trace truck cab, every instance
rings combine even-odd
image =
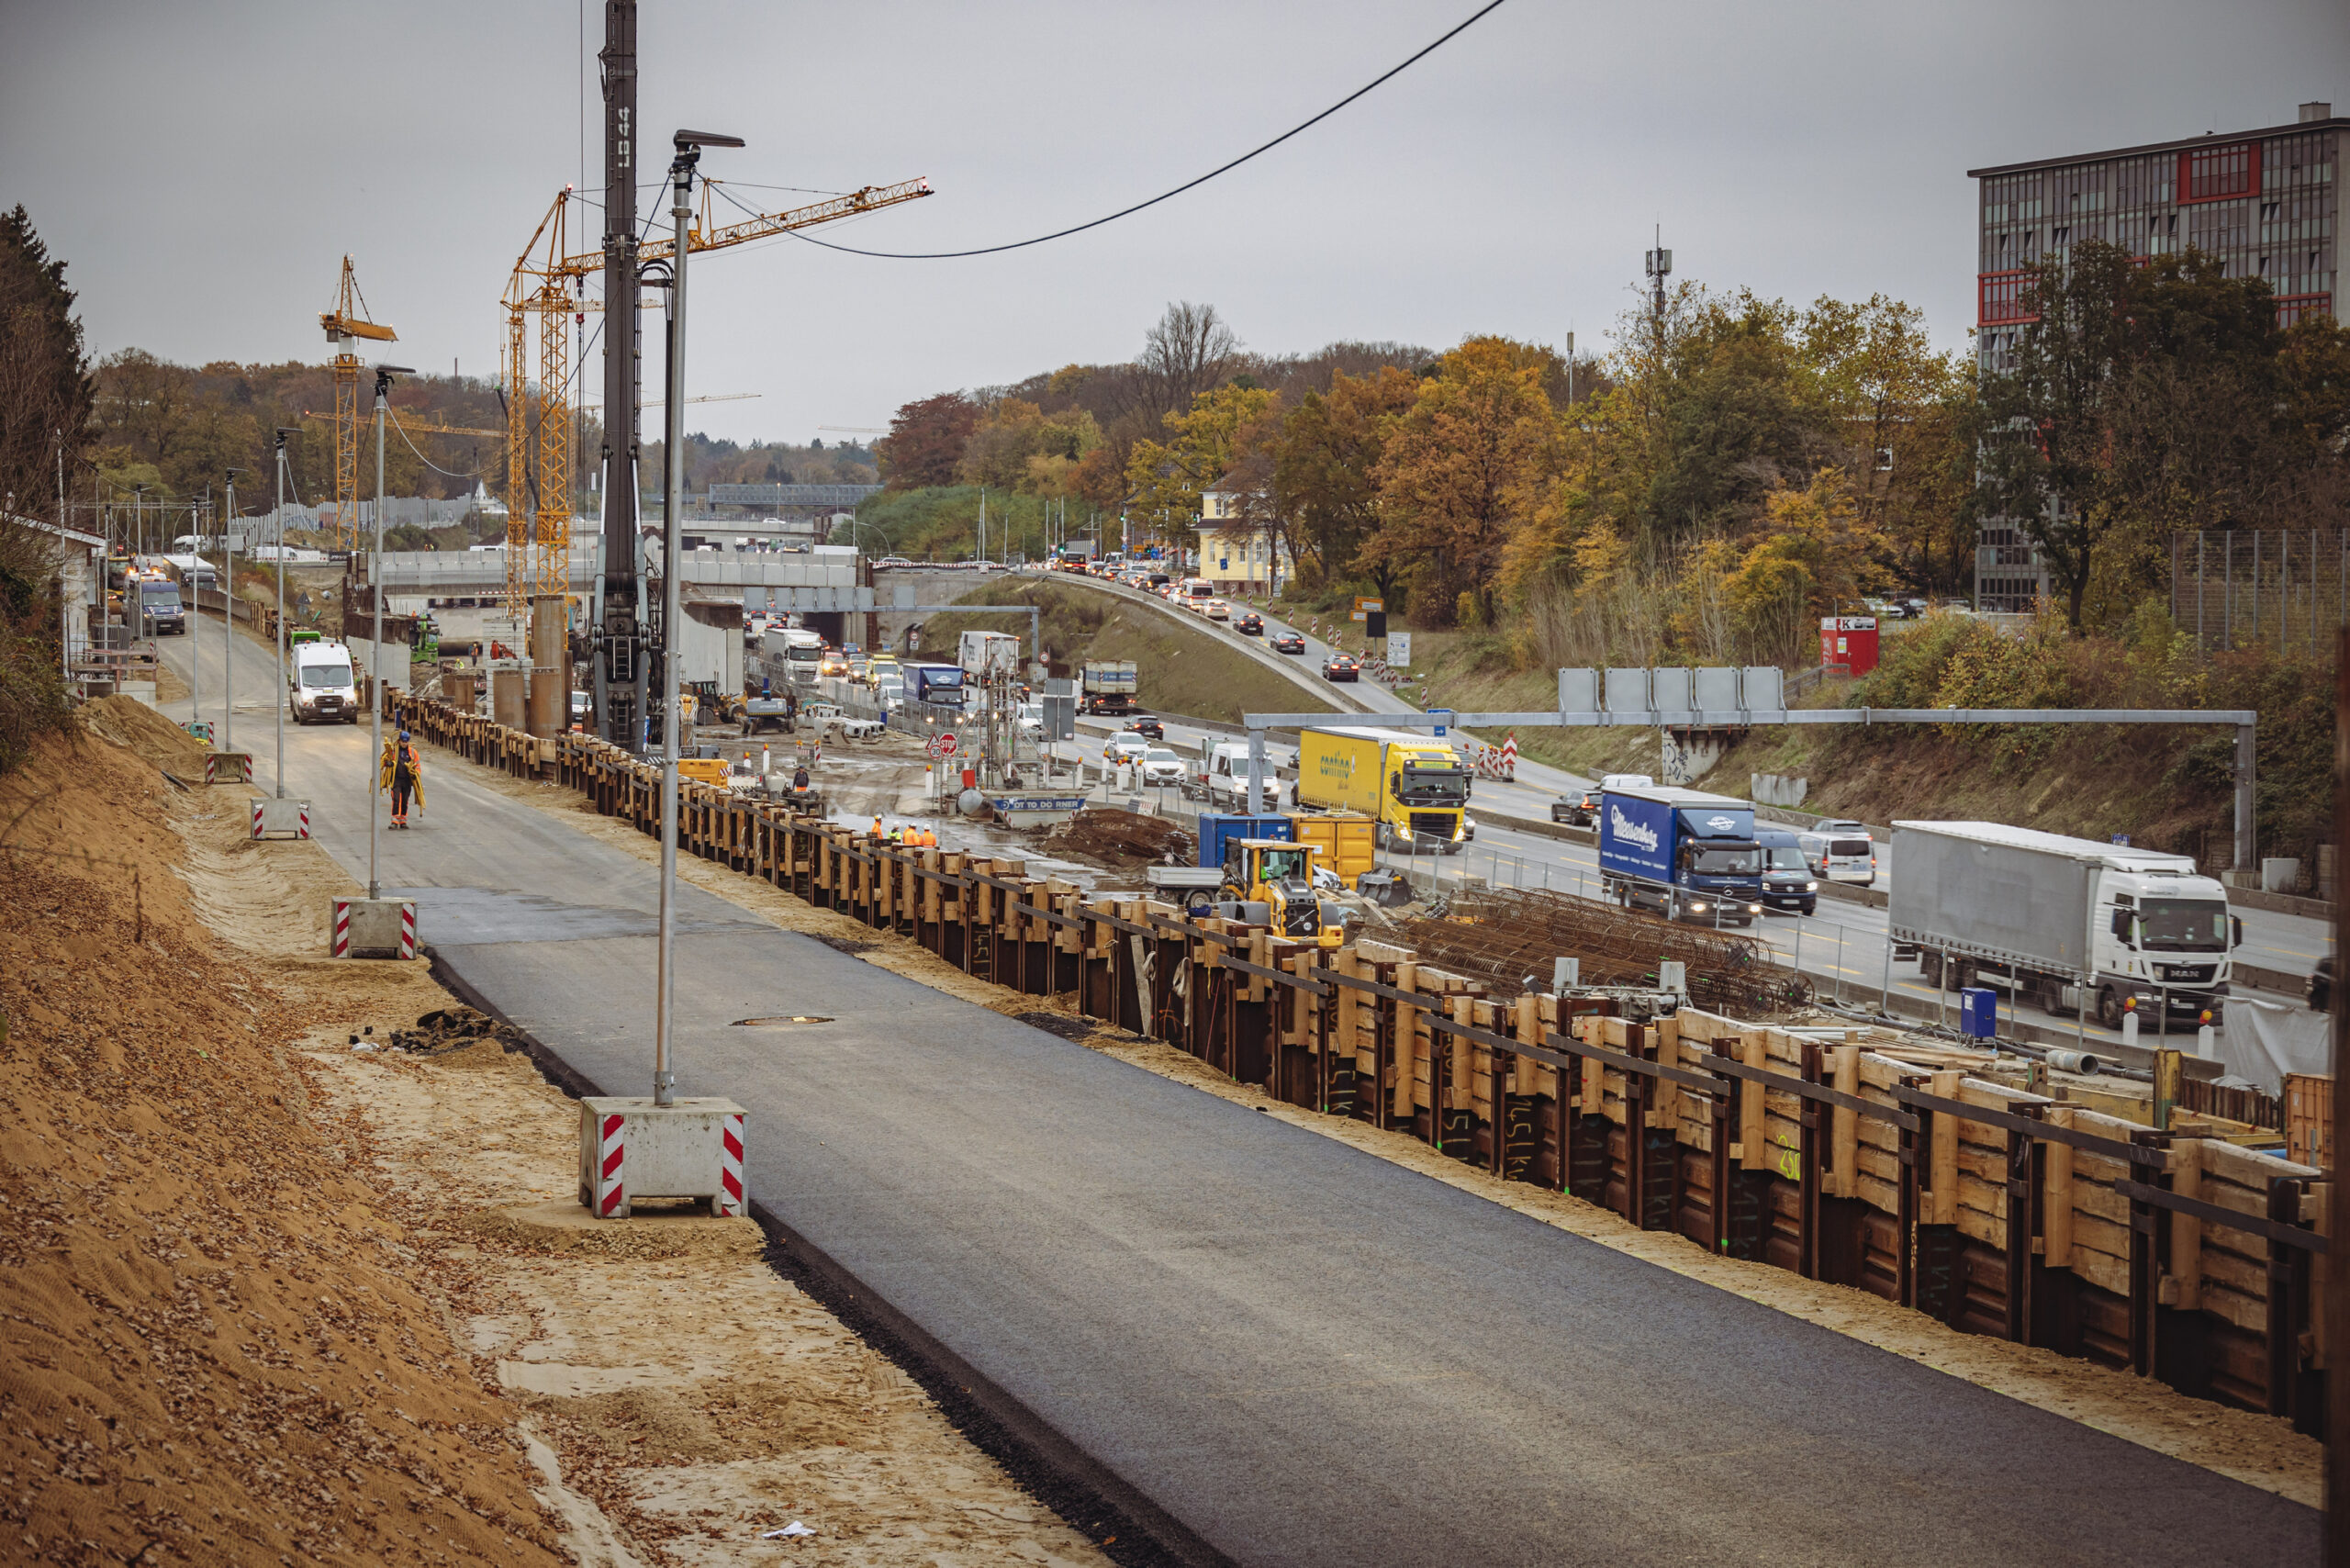
[[[1762,912],[1764,850],[1756,838],[1751,803],[1706,792],[1671,787],[1631,787],[1603,791],[1597,827],[1603,894],[1627,909],[1651,909],[1676,921],[1751,926]]]

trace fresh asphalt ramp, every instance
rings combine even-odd
[[[906,980],[681,885],[676,1042],[681,1092],[729,1094],[749,1109],[752,1197],[998,1393],[1235,1563],[1392,1562],[2265,1563],[2314,1560],[2320,1522],[2312,1510],[2015,1402],[1604,1248],[1238,1104],[1202,1093]],[[421,827],[381,840],[385,883],[420,901],[421,934],[452,975],[609,1093],[649,1090],[655,877],[645,864],[442,767]],[[364,804],[348,731],[292,743],[288,777],[314,799],[328,848],[364,872]],[[828,1023],[743,1025],[736,1020],[799,1015]]]

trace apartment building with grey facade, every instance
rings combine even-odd
[[[2311,315],[2336,315],[2343,154],[2350,150],[2350,118],[2335,117],[2328,102],[2303,103],[2293,124],[1971,170],[1978,187],[1977,356],[1985,370],[2005,369],[2029,316],[2022,296],[2025,265],[2093,238],[2126,246],[2143,257],[2201,250],[2221,260],[2227,275],[2267,278],[2284,326]],[[2007,520],[1993,520],[1980,530],[1975,554],[1975,598],[1980,610],[2024,611],[2049,590],[2046,569],[2028,534]]]

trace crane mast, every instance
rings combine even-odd
[[[369,319],[356,286],[352,262],[347,253],[342,260],[334,306],[319,317],[328,341],[338,349],[332,363],[334,395],[334,539],[340,549],[355,550],[357,542],[357,480],[360,416],[359,382],[362,361],[350,346],[355,341],[397,342],[394,330]]]

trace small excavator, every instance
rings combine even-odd
[[[1225,840],[1217,913],[1270,925],[1277,935],[1313,940],[1325,948],[1340,947],[1346,939],[1344,925],[1335,915],[1327,918],[1315,890],[1314,863],[1322,851],[1316,846],[1270,838],[1237,838]]]

